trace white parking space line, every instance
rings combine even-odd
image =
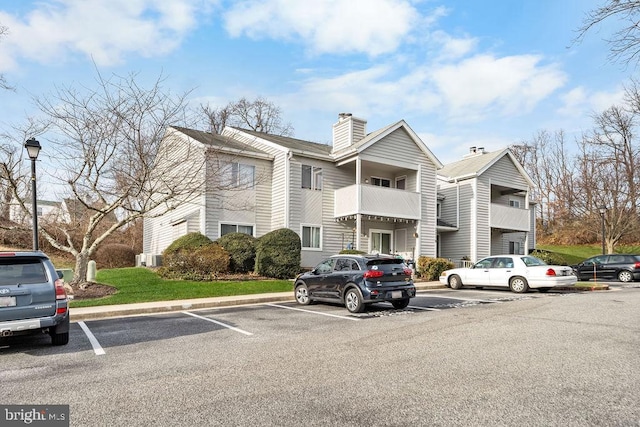
[[[203,320],[211,322],[224,327],[235,331],[249,336],[253,335],[254,334],[243,330],[213,319],[195,314],[190,312],[184,311],[181,313]]]
[[[435,295],[430,294],[418,295],[417,293],[416,297],[427,298],[434,298],[451,299],[465,301],[477,302],[492,303],[501,303],[504,301],[487,300],[481,299],[465,298],[449,296]]]
[[[419,310],[432,311],[441,311],[441,309],[424,307],[417,306],[413,306],[409,305],[411,306],[407,306],[407,308],[415,309]]]
[[[83,321],[79,321],[78,324],[82,329],[86,335],[89,340],[96,355],[104,355],[106,354],[104,350],[96,338]]]
[[[266,305],[274,307],[292,310],[304,312],[314,314],[321,315],[343,319],[355,321],[359,321],[360,319],[352,317],[349,317],[337,315],[326,313],[319,312],[297,308],[280,305],[276,304],[268,303],[264,305]]]

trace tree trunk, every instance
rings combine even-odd
[[[70,284],[74,287],[76,287],[87,281],[88,262],[90,261],[90,257],[87,253],[83,251],[76,255],[76,261],[73,278]]]

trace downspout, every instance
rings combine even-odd
[[[477,200],[478,196],[477,191],[477,179],[473,179],[472,189],[473,193],[472,203],[471,208],[471,225],[471,234],[470,238],[471,248],[470,247],[471,252],[470,256],[472,261],[475,262],[478,260],[477,255],[478,246],[477,237],[478,233],[477,214],[477,206],[478,202]]]
[[[356,218],[356,222],[355,226],[356,230],[356,234],[355,249],[361,250],[361,225],[362,223],[360,210],[361,208],[361,197],[362,193],[361,182],[361,160],[359,156],[356,160],[356,187],[357,193]]]
[[[529,201],[529,186],[527,186],[527,190],[525,196],[525,209],[527,210],[528,214],[528,223],[529,221],[527,233],[526,231],[525,234],[525,240],[524,244],[525,248],[524,251],[524,255],[528,255],[529,251],[529,238],[532,226],[531,221],[532,223]],[[535,216],[534,218],[534,227],[535,225]]]
[[[293,152],[289,150],[286,155],[285,168],[285,183],[286,181],[285,190],[284,223],[284,228],[289,228],[290,222],[289,218],[290,212],[290,193],[291,179],[290,162],[293,156]]]

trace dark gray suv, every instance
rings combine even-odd
[[[313,301],[336,302],[344,304],[350,312],[355,313],[363,311],[366,304],[389,301],[395,308],[399,309],[407,307],[411,298],[415,296],[416,290],[412,280],[412,270],[406,265],[402,259],[386,255],[335,255],[321,262],[311,271],[300,275],[295,279],[294,294],[297,302],[303,306]]]
[[[48,257],[41,252],[1,252],[0,257],[0,337],[41,332],[49,333],[53,345],[66,345],[69,340],[69,317],[68,300],[63,281]]]

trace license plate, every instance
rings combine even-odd
[[[402,291],[392,291],[391,293],[391,297],[395,299],[398,298],[402,298]]]
[[[10,297],[0,297],[0,307],[11,307],[16,306],[16,297],[12,297],[14,296]]]

